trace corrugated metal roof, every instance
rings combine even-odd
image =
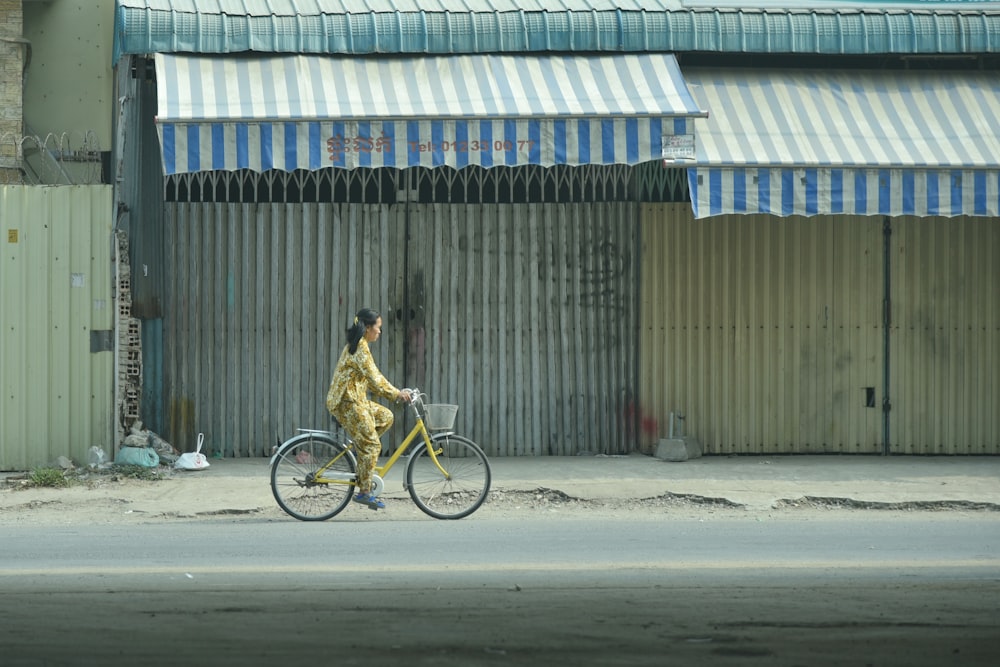
[[[173,53],[231,53],[246,52],[356,54],[385,53],[436,53],[440,54],[559,51],[640,51],[835,54],[955,54],[1000,52],[1000,2],[859,3],[836,6],[823,2],[788,8],[776,6],[752,7],[734,3],[724,8],[703,6],[684,0],[456,0],[199,0],[118,0],[116,4],[115,61],[124,54]]]
[[[681,9],[687,4],[682,0],[417,0],[119,0],[118,5],[122,6],[183,13],[265,16],[314,16],[326,14],[405,13],[432,13],[517,12],[612,11],[619,9],[626,11],[639,11]]]
[[[686,9],[727,8],[744,10],[795,11],[820,9],[857,10],[947,8],[979,9],[989,5],[1000,6],[998,0],[883,0],[874,2],[865,0],[726,0],[119,0],[118,5],[155,10],[205,14],[269,16],[319,15],[323,14],[406,13],[534,12],[587,11],[666,11]]]
[[[977,9],[987,5],[1000,6],[998,0],[881,0],[877,1],[859,0],[801,0],[797,2],[786,0],[682,0],[683,7],[692,8],[724,8],[763,9],[774,11],[794,11],[818,9],[859,10],[902,10],[916,9],[925,10],[933,8],[961,9],[960,5],[970,9],[974,5]]]

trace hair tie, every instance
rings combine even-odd
[[[354,320],[354,325],[358,325],[359,324],[359,320],[358,317],[355,317]]]

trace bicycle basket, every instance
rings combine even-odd
[[[425,414],[424,418],[426,427],[431,430],[449,430],[453,428],[458,408],[458,405],[442,404],[428,404],[424,406],[425,410]]]

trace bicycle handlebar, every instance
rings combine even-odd
[[[416,387],[410,388],[403,387],[403,391],[409,391],[411,398],[410,403],[419,402],[421,406],[422,406],[427,396]]]

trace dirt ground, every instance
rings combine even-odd
[[[187,472],[161,469],[161,479],[137,479],[111,471],[85,472],[68,487],[34,487],[23,476],[11,475],[0,481],[0,526],[28,522],[35,524],[136,524],[167,521],[190,521],[237,520],[241,518],[294,521],[280,510],[272,497],[268,477],[212,477],[208,471]],[[953,518],[986,514],[1000,518],[995,508],[958,503],[930,507],[915,502],[887,509],[872,510],[861,503],[802,500],[783,501],[771,507],[745,506],[722,499],[665,493],[655,497],[632,499],[580,499],[554,489],[514,490],[495,484],[488,500],[475,516],[499,518],[522,518],[557,513],[566,519],[599,515],[648,517],[652,513],[697,519],[744,518],[752,520],[819,517],[848,512],[858,518],[877,515],[911,516],[924,512],[951,511]],[[388,482],[383,496],[388,508],[376,513],[357,506],[349,506],[339,517],[351,513],[351,519],[382,520],[425,518],[398,483]]]

